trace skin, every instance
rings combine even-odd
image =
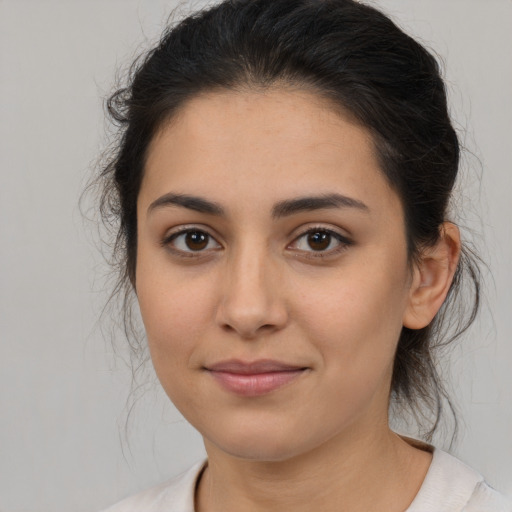
[[[417,328],[428,324],[442,304],[455,269],[460,246],[456,228],[446,223],[439,245],[426,251],[421,263],[412,267],[408,261],[402,203],[378,167],[370,134],[308,91],[273,89],[265,91],[217,92],[195,97],[156,135],[150,147],[138,203],[138,235],[136,289],[155,370],[166,393],[185,417],[203,436],[209,462],[197,489],[196,510],[207,511],[311,510],[311,496],[315,496],[315,509],[326,511],[404,511],[416,495],[430,464],[431,455],[399,437],[388,428],[388,406],[393,359],[402,326]],[[248,361],[270,359],[308,368],[288,384],[262,396],[248,397],[225,391],[205,368],[232,358]],[[335,193],[351,199],[344,204],[275,216],[276,203],[312,196],[319,197]],[[224,214],[200,211],[164,200],[170,194],[193,195],[220,206]],[[206,247],[192,251],[180,229],[190,229],[208,234]],[[332,232],[327,249],[314,250],[304,232]]]

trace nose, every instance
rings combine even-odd
[[[221,296],[216,314],[217,323],[225,330],[235,332],[244,339],[255,339],[263,333],[270,333],[281,329],[288,323],[288,314],[282,286],[280,286],[279,271],[276,264],[265,250],[257,249],[253,246],[242,249],[226,262],[226,266],[223,276],[221,288]]]

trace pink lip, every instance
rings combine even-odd
[[[307,368],[287,364],[276,361],[268,360],[262,360],[251,362],[245,362],[237,360],[229,360],[212,365],[206,368],[211,374],[221,385],[226,390],[242,396],[260,396],[271,392],[291,382],[300,376]]]

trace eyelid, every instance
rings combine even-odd
[[[353,245],[353,241],[347,236],[341,233],[339,228],[334,228],[323,225],[310,225],[306,227],[302,227],[298,234],[295,235],[291,243],[287,245],[286,249],[298,252],[304,257],[313,259],[324,258],[336,255]],[[167,232],[160,242],[160,245],[179,257],[192,258],[196,258],[209,255],[213,251],[217,251],[223,248],[222,244],[218,240],[218,236],[213,234],[211,229],[207,226],[199,224],[191,224],[189,225],[181,225]],[[172,246],[171,242],[180,236],[195,231],[205,233],[209,238],[209,242],[213,241],[217,246],[213,248],[198,250],[184,250]],[[328,233],[332,238],[338,242],[337,246],[331,249],[315,251],[314,249],[309,250],[297,249],[291,246],[295,244],[302,238],[312,233],[321,232]]]
[[[327,233],[340,243],[333,249],[324,250],[324,251],[307,250],[293,249],[301,253],[306,257],[313,258],[323,258],[336,255],[345,250],[354,243],[349,237],[339,232],[339,230],[330,227],[319,225],[312,225],[305,228],[295,236],[292,242],[286,247],[288,248],[302,238],[307,235],[312,233],[321,232]]]
[[[211,251],[216,251],[222,248],[222,244],[218,241],[217,236],[214,236],[209,228],[202,225],[195,224],[191,225],[182,225],[177,228],[167,232],[160,241],[160,245],[172,252],[172,253],[181,257],[200,257],[211,253]],[[217,247],[195,251],[191,250],[183,250],[172,246],[171,243],[181,235],[185,235],[191,232],[201,232],[206,234],[210,240],[214,241]]]

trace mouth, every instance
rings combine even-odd
[[[205,368],[224,390],[241,396],[250,397],[259,396],[267,394],[293,382],[306,372],[310,368],[287,364],[282,362],[270,360],[262,360],[251,362],[246,362],[238,360],[230,360],[214,364]]]

